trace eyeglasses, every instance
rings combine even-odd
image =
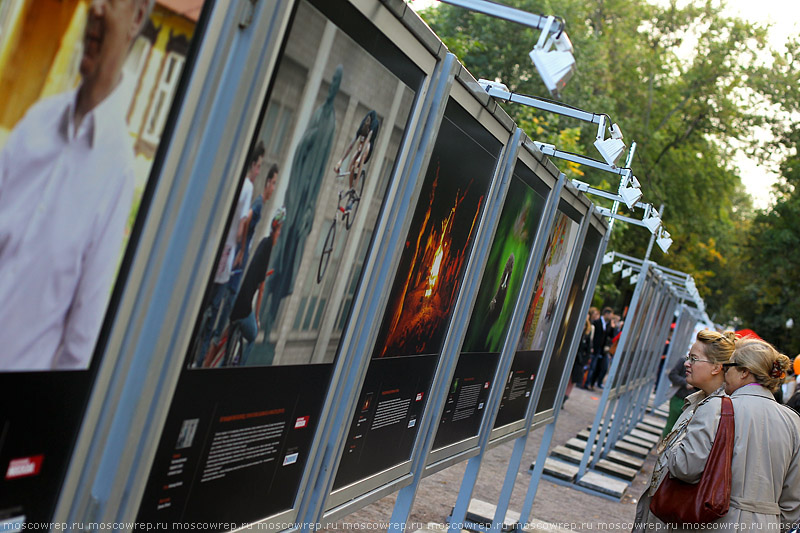
[[[730,363],[724,363],[722,364],[724,372],[725,370],[726,372],[729,368],[734,367],[738,367],[739,365],[738,363],[734,362]]]
[[[700,359],[693,355],[688,355],[683,359],[691,365],[693,365],[698,362],[706,362],[714,364],[713,363],[715,362],[708,360]]]

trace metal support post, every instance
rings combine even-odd
[[[598,435],[604,411],[609,399],[609,395],[612,387],[607,387],[603,389],[603,394],[599,404],[597,413],[590,432],[588,442],[592,443]],[[636,316],[638,309],[640,296],[647,279],[646,273],[648,268],[648,264],[643,267],[643,275],[641,274],[634,293],[629,311],[631,316]],[[591,446],[587,446],[579,466],[578,478],[582,477],[586,472],[591,452]],[[615,358],[609,371],[607,380],[612,383],[616,375],[621,358]],[[618,351],[624,348],[630,333],[630,328],[624,328],[618,346]],[[598,441],[597,450],[600,450],[601,442]]]
[[[510,370],[519,337],[533,291],[539,266],[543,259],[547,238],[551,232],[562,190],[566,182],[566,176],[562,173],[548,196],[533,248],[526,267],[526,274],[509,328],[502,354],[493,381],[497,384],[504,383],[504,378]],[[449,533],[461,533],[460,525],[464,523],[479,472],[482,460],[487,448],[495,420],[501,402],[504,387],[492,387],[487,404],[486,413],[492,413],[492,416],[484,416],[479,433],[479,453],[468,461],[454,508],[449,519]]]
[[[583,218],[578,236],[568,267],[569,274],[564,278],[564,284],[558,297],[554,318],[549,330],[540,368],[540,374],[537,378],[535,387],[528,408],[525,433],[516,440],[513,453],[507,469],[503,487],[496,508],[495,515],[490,529],[490,533],[499,533],[509,506],[514,486],[524,450],[538,403],[543,384],[555,345],[556,338],[558,334],[558,325],[561,321],[566,308],[567,296],[572,285],[575,272],[580,255],[591,220],[591,206]]]
[[[363,331],[358,340],[354,341],[352,352],[354,359],[349,361],[340,384],[332,398],[333,407],[320,434],[320,440],[326,444],[314,458],[310,470],[312,479],[316,480],[302,496],[298,510],[298,522],[303,525],[302,531],[307,532],[311,524],[315,524],[321,520],[326,510],[325,504],[334,482],[342,449],[352,417],[351,407],[354,405],[369,364],[372,339]],[[418,134],[419,144],[407,171],[408,181],[413,183],[421,172],[428,158],[432,144],[444,111],[446,100],[453,82],[453,74],[459,66],[458,61],[452,54],[447,54],[431,83],[429,99],[424,104],[430,109],[427,120],[420,121]],[[413,209],[414,186],[408,186],[402,192],[398,206],[399,211]],[[383,268],[375,274],[376,286],[391,284],[390,269]],[[404,239],[402,224],[396,224],[388,239],[394,242]],[[371,313],[380,313],[383,303],[376,297],[368,301]]]
[[[409,518],[419,485],[423,476],[428,455],[433,445],[441,413],[445,405],[459,356],[459,352],[469,321],[470,314],[481,283],[481,275],[491,248],[491,243],[502,209],[494,209],[492,216],[485,215],[478,232],[463,284],[442,353],[440,367],[431,386],[431,393],[420,426],[418,439],[422,441],[416,445],[411,468],[412,482],[399,491],[388,528],[388,532],[402,532]],[[522,131],[518,127],[508,141],[502,157],[498,162],[492,187],[486,207],[487,211],[498,203],[503,204],[520,147]],[[499,384],[495,381],[495,386],[499,388]]]

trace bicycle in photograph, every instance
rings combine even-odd
[[[362,169],[356,185],[359,189],[357,192],[354,188],[339,191],[338,198],[337,209],[326,236],[323,246],[317,273],[317,282],[320,283],[324,275],[330,260],[334,247],[336,232],[336,228],[340,221],[344,223],[346,230],[349,230],[352,226],[363,192],[366,171]],[[350,172],[338,173],[338,176],[346,176]]]

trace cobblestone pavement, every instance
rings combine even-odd
[[[644,491],[654,464],[655,456],[652,450],[643,467],[619,502],[544,480],[540,482],[530,517],[573,531],[594,532],[598,530],[619,531],[630,531],[638,497]],[[444,524],[456,500],[465,469],[465,463],[460,463],[425,478],[420,484],[410,518],[409,533],[428,524]],[[575,388],[559,416],[550,449],[562,444],[593,423],[602,390],[592,392]],[[497,502],[512,451],[513,443],[506,443],[489,451],[484,458],[473,497],[493,504]],[[372,531],[381,531],[387,528],[381,524],[390,520],[396,496],[392,494],[340,519],[329,531],[348,529],[368,529]],[[538,453],[544,429],[539,429],[529,436],[511,500],[510,511],[520,511],[531,478],[528,469]]]

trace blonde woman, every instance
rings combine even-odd
[[[732,481],[730,511],[721,521],[739,525],[739,529],[789,531],[800,523],[800,415],[775,401],[772,393],[779,387],[791,363],[788,357],[779,353],[769,344],[759,339],[746,338],[737,340],[732,359],[724,365],[725,392],[730,395],[734,407],[735,437],[732,464]]]
[[[723,364],[728,362],[734,350],[735,334],[731,331],[721,333],[703,329],[697,334],[696,341],[691,347],[684,364],[687,383],[698,391],[686,397],[683,410],[669,434],[660,442],[658,450],[659,454],[648,488],[638,501],[634,530],[653,530],[667,527],[649,511],[650,500],[667,474],[686,482],[697,483],[700,478],[716,432],[721,410],[721,398],[724,394]]]

